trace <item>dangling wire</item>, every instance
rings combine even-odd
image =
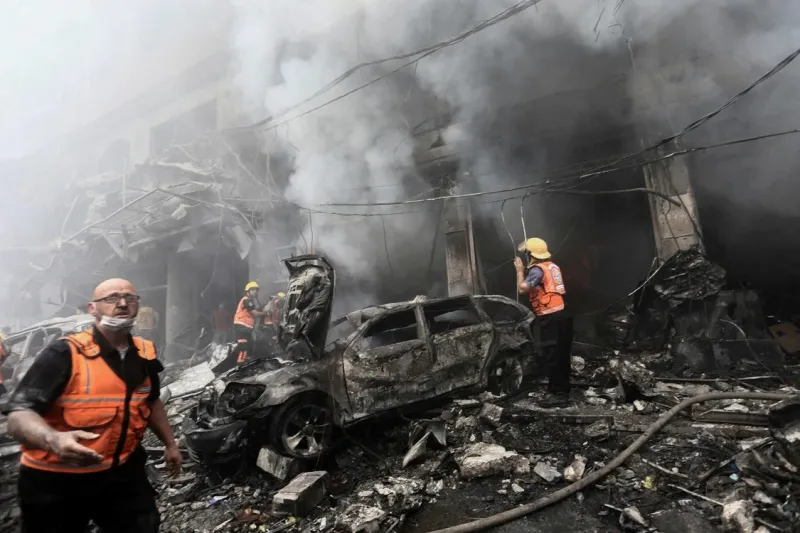
[[[517,259],[517,245],[507,225],[504,214],[504,208],[505,204],[510,198],[504,200],[501,204],[501,217],[504,228],[511,242],[512,246],[512,253],[513,255],[512,262]],[[516,279],[515,277],[514,295],[515,293],[517,302],[519,302],[519,290],[516,283]]]

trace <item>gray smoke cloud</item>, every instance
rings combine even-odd
[[[739,0],[722,4],[691,0],[635,2],[625,1],[572,0],[559,2],[546,1],[341,100],[277,129],[275,142],[295,151],[295,170],[287,197],[304,205],[332,202],[377,202],[409,199],[419,192],[409,133],[438,126],[442,140],[460,145],[459,163],[468,188],[485,191],[531,183],[555,169],[583,161],[631,152],[677,131],[745,86],[797,46],[798,8],[786,1],[755,8],[751,2]],[[238,61],[238,83],[256,117],[267,116],[309,95],[355,64],[405,53],[460,34],[515,2],[446,1],[386,1],[378,3],[353,0],[334,2],[271,2],[268,8],[242,1],[236,3],[236,30],[232,35]],[[633,228],[625,206],[606,198],[601,205],[585,199],[551,196],[526,199],[527,229],[559,243],[575,220],[580,223],[577,235],[594,222],[616,230],[619,242],[638,235],[634,249],[652,247],[646,210]],[[376,259],[384,255],[379,219],[333,225],[342,218],[315,215],[316,242],[344,270],[362,278],[365,287],[374,282]],[[687,140],[689,144],[779,127],[781,120],[758,120],[766,96],[795,90],[795,75],[782,74]],[[716,178],[725,166],[725,152],[692,157],[692,168],[702,205],[743,201],[738,185],[747,179],[737,175],[733,187]],[[419,244],[422,237],[431,240],[436,218],[432,203],[427,214],[385,217],[390,241]],[[486,202],[478,211],[494,223],[496,236],[483,248],[496,259],[483,258],[486,267],[510,256],[510,243],[499,221],[499,204]],[[302,109],[308,109],[402,65],[400,60],[363,70]],[[779,212],[797,208],[763,189],[759,209]],[[623,248],[617,253],[640,253],[632,269],[638,277],[645,273],[654,252]],[[427,263],[404,253],[405,249],[394,243],[395,270]],[[641,187],[641,174],[603,178],[602,187],[615,189],[625,180]],[[521,240],[518,206],[509,202],[506,212],[513,236]],[[771,172],[763,183],[785,183],[786,174]],[[712,215],[708,217],[706,232],[719,244]],[[711,245],[722,258],[732,257],[726,246]],[[448,120],[438,122],[434,115],[444,109]]]

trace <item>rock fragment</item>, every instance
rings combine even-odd
[[[491,403],[485,403],[481,411],[480,415],[480,419],[496,428],[501,425],[501,419],[503,412],[503,408]]]
[[[466,479],[472,479],[512,473],[519,475],[524,475],[530,472],[530,465],[529,460],[513,451],[509,451],[500,445],[484,443],[470,444],[456,459],[462,477]]]
[[[574,461],[565,469],[564,474],[564,479],[568,482],[572,483],[582,478],[584,474],[586,466],[586,462],[585,458],[580,455],[575,455]]]
[[[610,434],[610,428],[609,423],[605,420],[598,420],[586,428],[585,432],[588,437],[594,439],[602,439],[607,438]]]
[[[543,462],[538,462],[533,471],[540,477],[549,483],[551,483],[560,478],[561,478],[561,473],[554,467],[547,463]]]

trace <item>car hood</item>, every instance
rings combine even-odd
[[[281,345],[291,359],[317,359],[322,357],[331,320],[335,283],[335,272],[333,267],[324,257],[317,255],[305,255],[283,260],[289,274],[289,279],[279,332],[279,337]]]

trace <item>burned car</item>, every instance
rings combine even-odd
[[[52,341],[71,333],[76,333],[91,328],[94,323],[94,317],[87,314],[80,314],[67,317],[59,317],[40,322],[9,335],[4,342],[9,352],[7,359],[1,369],[6,386],[9,390],[21,379],[33,363],[36,355]]]
[[[247,444],[257,447],[267,443],[288,456],[307,459],[321,456],[329,446],[334,427],[344,427],[386,413],[462,391],[486,389],[499,396],[515,393],[534,367],[533,314],[519,303],[501,296],[464,296],[436,299],[419,298],[413,301],[368,307],[331,322],[330,317],[333,294],[333,269],[326,261],[306,259],[303,265],[292,265],[290,286],[296,294],[289,294],[282,327],[282,343],[286,348],[282,356],[253,360],[220,376],[205,390],[195,411],[185,422],[183,433],[188,447],[196,458],[209,462],[223,461],[239,454]]]

